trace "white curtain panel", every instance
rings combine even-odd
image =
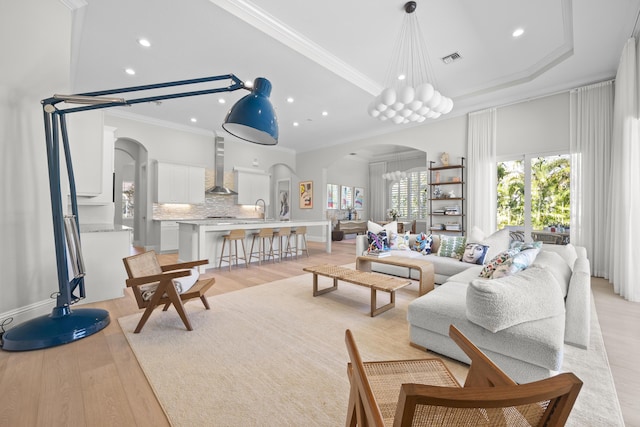
[[[497,113],[495,108],[470,113],[468,117],[468,124],[467,187],[467,213],[467,233],[476,225],[487,235],[496,230],[497,200],[496,136]]]
[[[369,168],[369,180],[370,190],[369,194],[370,198],[370,219],[377,220],[385,219],[387,217],[386,208],[386,201],[387,195],[385,181],[382,176],[386,171],[386,163],[382,162],[370,163]]]
[[[640,92],[637,44],[635,38],[630,38],[623,49],[616,77],[611,158],[611,181],[609,203],[610,213],[608,223],[609,231],[608,235],[610,252],[608,278],[614,285],[614,291],[629,301],[640,302],[640,281],[638,280],[636,247],[640,239],[640,156],[640,145],[638,111]]]
[[[614,86],[612,80],[576,89],[570,92],[570,141],[571,163],[571,242],[576,245],[583,246],[587,249],[591,263],[592,275],[605,278],[608,274],[610,258],[608,221],[611,165],[611,140],[613,120]]]

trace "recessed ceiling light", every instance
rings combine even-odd
[[[299,125],[299,123],[297,122],[293,122],[293,126],[296,127],[300,126]]]
[[[513,37],[516,38],[522,36],[524,33],[524,29],[520,28],[517,28],[519,29],[514,30],[512,34]]]
[[[129,75],[134,75],[136,74],[135,70],[131,68],[127,68],[126,70],[125,68],[125,72]]]
[[[405,80],[406,76],[405,74],[401,74],[398,76],[398,80]]]
[[[323,111],[322,114],[322,116],[328,116],[328,112],[327,111]]]
[[[291,97],[288,97],[287,100],[288,103],[293,103],[294,101],[295,100]]]
[[[226,102],[227,101],[223,98],[219,98],[218,101],[219,104],[225,104]]]
[[[189,120],[193,123],[196,123],[197,122],[197,118],[194,117]]]
[[[151,45],[150,41],[149,40],[144,38],[140,38],[139,40],[138,38],[138,42],[141,46],[146,47],[150,47]]]

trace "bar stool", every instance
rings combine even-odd
[[[306,226],[299,226],[291,231],[291,236],[293,237],[294,247],[294,253],[297,260],[298,253],[302,254],[302,251],[306,253],[307,257],[310,257],[308,252],[306,236],[307,228]],[[299,243],[304,242],[304,246],[299,248]],[[298,237],[299,235],[302,241],[299,241]]]
[[[235,264],[237,267],[239,259],[244,260],[246,268],[248,268],[249,264],[246,257],[246,252],[244,243],[245,237],[245,230],[240,229],[236,230],[231,230],[228,235],[223,236],[223,243],[220,258],[219,264],[218,268],[220,268],[223,261],[228,263],[229,267],[229,271],[231,271],[232,258],[235,258]],[[244,257],[238,257],[238,241],[241,241],[242,249]],[[228,254],[226,255],[228,259],[224,259],[225,257],[225,247],[228,241],[229,243]],[[235,251],[233,250],[231,245],[233,241],[235,247]]]
[[[280,261],[288,255],[292,258],[293,254],[291,249],[291,245],[292,227],[282,227],[273,232],[273,239],[278,241],[278,245],[277,249],[274,249],[274,257],[276,254]]]
[[[273,228],[263,228],[258,231],[253,233],[252,234],[253,238],[252,239],[249,262],[255,257],[257,258],[260,266],[263,260],[268,257],[274,260],[273,251]],[[254,252],[254,245],[257,239],[258,241],[258,248],[257,252]]]

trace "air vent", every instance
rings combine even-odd
[[[442,58],[442,60],[445,64],[449,64],[460,59],[461,59],[461,55],[457,52],[455,52]]]

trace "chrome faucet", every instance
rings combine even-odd
[[[258,206],[260,201],[262,201],[263,209],[263,216],[265,223],[267,219],[266,210],[266,202],[262,199],[261,198],[255,201],[254,210],[257,210]]]

